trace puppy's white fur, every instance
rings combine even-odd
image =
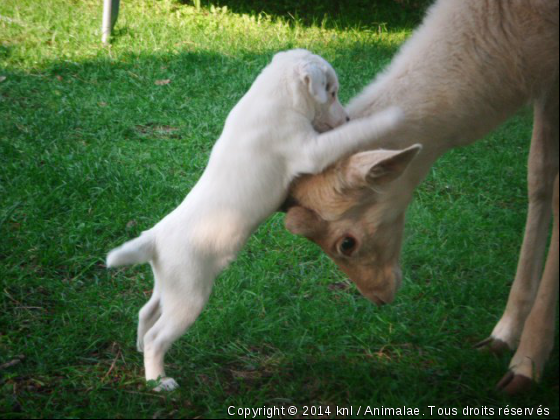
[[[387,134],[398,124],[401,112],[397,109],[388,109],[375,116],[345,124],[347,115],[337,99],[338,81],[334,70],[324,59],[305,50],[293,50],[277,54],[228,116],[222,134],[214,146],[207,167],[199,181],[181,204],[150,230],[110,252],[107,259],[108,268],[135,263],[151,262],[156,284],[152,297],[139,313],[138,349],[144,352],[146,380],[161,380],[158,390],[175,388],[178,384],[171,378],[165,377],[163,361],[165,353],[171,345],[197,318],[207,301],[215,278],[234,258],[256,227],[282,205],[292,180],[301,173],[317,173],[344,155],[361,148]],[[334,127],[339,128],[318,134]]]

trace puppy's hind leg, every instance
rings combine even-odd
[[[144,337],[148,330],[150,330],[159,318],[161,315],[160,294],[155,287],[151,297],[149,300],[142,308],[139,312],[139,320],[137,338],[137,348],[139,352],[143,352],[144,348]]]
[[[164,368],[164,355],[171,346],[196,320],[207,302],[211,288],[211,280],[208,285],[201,281],[199,285],[191,280],[186,284],[176,281],[169,281],[162,287],[160,300],[161,316],[144,336],[144,359],[146,380],[160,380],[160,384],[154,389],[158,392],[164,390],[169,391],[179,387],[174,379],[166,376]]]

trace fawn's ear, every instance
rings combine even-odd
[[[344,182],[347,186],[352,187],[377,186],[389,183],[400,177],[405,171],[422,148],[421,144],[416,144],[408,148],[400,151],[378,150],[358,153],[350,157],[343,169],[343,176]]]
[[[326,230],[326,223],[316,212],[300,206],[295,206],[288,209],[285,219],[285,226],[287,230],[294,234],[303,236],[312,239],[317,237]]]
[[[321,104],[325,104],[328,99],[328,94],[326,90],[327,76],[327,69],[318,63],[312,62],[304,62],[299,65],[297,71],[300,79],[314,100]]]

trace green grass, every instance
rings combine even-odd
[[[107,251],[157,222],[183,199],[200,175],[228,113],[276,51],[297,47],[308,48],[330,60],[340,75],[342,101],[347,101],[384,67],[418,21],[422,9],[390,2],[353,2],[325,19],[326,3],[271,2],[221,1],[228,9],[180,2],[124,0],[112,47],[100,45],[101,1],[3,0],[0,5],[0,364],[20,360],[0,370],[0,417],[18,418],[135,417],[214,417],[227,415],[227,407],[318,406],[411,406],[429,415],[428,406],[451,408],[477,407],[545,407],[558,416],[558,345],[554,350],[541,384],[525,396],[509,399],[492,389],[506,370],[509,358],[476,352],[470,346],[488,335],[503,310],[514,271],[526,213],[525,170],[532,118],[526,109],[478,144],[451,152],[439,161],[419,190],[409,212],[403,256],[405,283],[395,303],[380,309],[365,301],[317,247],[283,229],[283,215],[274,215],[251,239],[237,261],[217,279],[209,304],[192,329],[174,345],[167,358],[168,371],[182,387],[169,395],[152,394],[144,385],[142,359],[135,349],[136,315],[152,289],[152,275],[147,265],[108,272],[102,264]]]

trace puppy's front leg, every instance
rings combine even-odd
[[[370,117],[352,121],[337,128],[319,135],[304,145],[302,167],[298,172],[315,174],[321,172],[328,166],[344,156],[351,153],[367,147],[379,139],[387,135],[393,130],[398,127],[404,118],[404,115],[401,109],[396,107],[391,107]]]

